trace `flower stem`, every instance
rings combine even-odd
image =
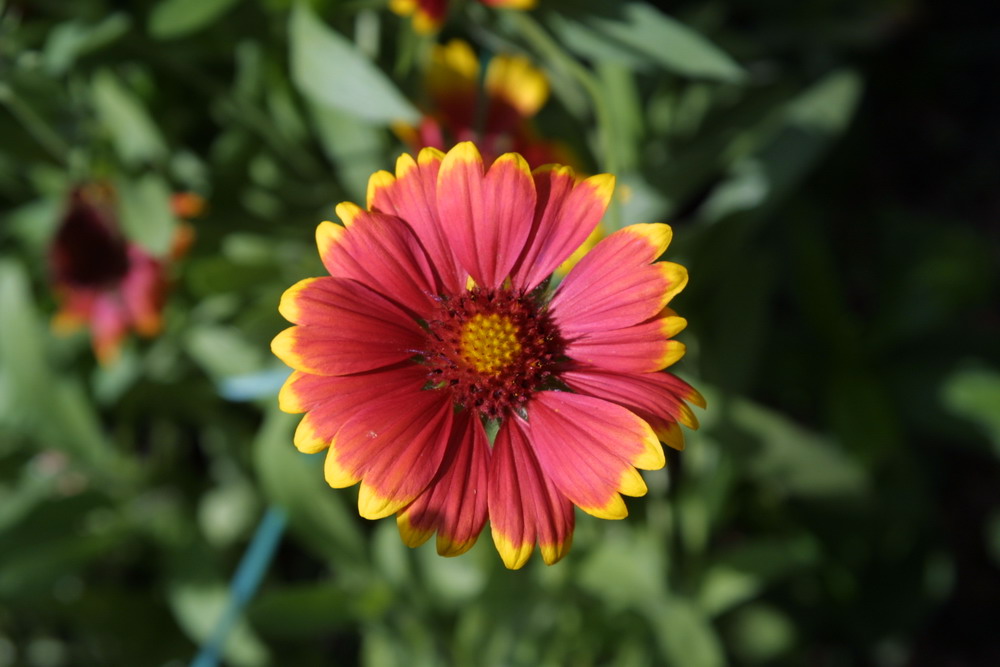
[[[271,505],[261,520],[253,538],[240,563],[230,585],[230,593],[227,604],[207,642],[203,644],[198,654],[192,662],[190,667],[214,667],[218,664],[220,654],[233,627],[240,617],[245,606],[254,596],[267,569],[283,534],[287,519],[285,512],[279,508]]]
[[[600,135],[601,148],[603,152],[602,169],[608,173],[617,174],[619,167],[617,156],[612,112],[602,93],[601,85],[594,74],[562,48],[559,44],[535,19],[523,12],[511,12],[511,17],[524,37],[533,44],[537,51],[546,57],[555,65],[574,77],[591,99]],[[609,214],[615,219],[618,215],[617,206],[612,205],[609,209]],[[619,221],[616,219],[612,221],[614,229],[620,227]]]

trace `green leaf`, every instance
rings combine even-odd
[[[746,462],[751,474],[781,493],[794,496],[824,498],[864,495],[868,486],[868,477],[859,464],[822,437],[795,424],[779,413],[745,400],[735,401],[731,409],[731,417],[733,421],[756,438],[760,449]]]
[[[79,57],[107,45],[125,34],[130,27],[131,19],[124,12],[115,12],[93,25],[74,20],[59,24],[49,34],[43,53],[43,57],[46,69],[51,75],[58,76],[68,71]]]
[[[562,42],[579,55],[589,59],[608,60],[634,67],[645,67],[652,63],[683,76],[727,82],[737,82],[745,78],[745,72],[731,57],[693,29],[662,13],[654,7],[644,2],[624,2],[583,15],[550,14],[550,24]]]
[[[110,136],[117,153],[126,164],[135,165],[160,159],[166,154],[167,148],[158,129],[140,100],[107,69],[98,72],[93,79],[91,91],[93,104],[106,131]]]
[[[739,611],[733,622],[733,647],[737,654],[752,664],[766,663],[774,660],[790,649],[794,642],[796,634],[794,625],[787,615],[769,605],[755,604]]]
[[[737,570],[725,565],[717,565],[709,569],[704,578],[699,595],[699,605],[708,614],[713,617],[725,612],[734,606],[756,596],[764,584],[758,576]]]
[[[114,534],[82,535],[67,534],[49,539],[27,541],[18,539],[20,547],[8,549],[0,558],[0,597],[7,599],[22,595],[36,599],[51,591],[53,581],[62,576],[81,571],[95,562],[105,559],[122,546],[123,534],[116,530]],[[10,540],[5,540],[6,544],[13,546]]]
[[[789,123],[805,129],[812,129],[825,135],[837,135],[843,132],[852,117],[861,93],[862,83],[860,77],[852,70],[838,70],[829,74],[798,96],[788,107],[786,116]]]
[[[329,159],[336,165],[339,178],[348,196],[355,201],[365,201],[369,177],[376,171],[385,167],[385,133],[382,128],[346,112],[319,104],[311,104],[310,109],[320,144]]]
[[[372,579],[367,587],[357,590],[333,582],[300,584],[264,591],[249,607],[247,612],[254,625],[270,636],[300,639],[305,639],[340,628],[350,627],[359,620],[379,618],[391,610],[394,596],[391,588],[379,579]]]
[[[302,93],[320,104],[349,113],[371,122],[416,122],[420,116],[419,112],[399,91],[391,79],[348,40],[322,23],[304,3],[298,3],[292,13],[289,25],[290,54],[292,79]]]
[[[628,525],[608,526],[607,534],[582,564],[578,584],[599,598],[613,609],[640,608],[650,600],[650,591],[662,591],[665,586],[664,573],[665,569],[663,548],[646,533],[640,533]]]
[[[487,543],[488,539],[484,537],[479,541],[474,549],[460,558],[443,558],[437,554],[434,538],[415,551],[422,574],[422,579],[436,600],[462,610],[481,595],[487,583],[487,573],[495,561],[492,545]]]
[[[945,382],[942,391],[942,400],[951,413],[976,423],[988,434],[993,443],[995,453],[1000,457],[1000,380],[1000,373],[994,370],[985,368],[972,368],[956,371]]]
[[[208,542],[217,548],[232,544],[241,537],[249,533],[260,512],[259,503],[252,487],[245,481],[239,480],[218,486],[202,495],[198,511],[199,524]]]
[[[193,579],[177,579],[169,583],[167,590],[167,600],[178,623],[189,637],[200,644],[208,640],[229,600],[230,590],[222,580]],[[261,665],[271,664],[267,648],[256,636],[245,619],[241,618],[234,625],[225,643],[223,651],[228,663],[240,667],[254,667]]]
[[[134,181],[122,180],[117,183],[117,192],[119,196],[119,211],[123,228],[128,238],[144,247],[149,253],[156,257],[164,257],[168,255],[173,244],[177,222],[171,208],[171,192],[165,180],[154,174],[147,174]]]
[[[0,365],[4,370],[2,380],[6,384],[4,408],[12,411],[17,423],[37,439],[48,446],[64,450],[102,475],[112,475],[119,470],[121,458],[105,437],[88,396],[75,378],[58,375],[52,366],[46,343],[48,339],[32,300],[25,270],[15,262],[5,261],[0,264],[0,319],[4,324],[0,342]]]
[[[254,445],[254,460],[256,472],[265,493],[272,501],[288,512],[290,524],[301,540],[320,553],[336,561],[341,569],[364,560],[364,549],[360,532],[360,519],[344,507],[348,491],[332,489],[324,482],[321,458],[307,456],[297,451],[292,443],[293,429],[301,417],[278,412],[276,405],[268,411]]]
[[[665,596],[651,599],[647,615],[654,629],[653,633],[659,643],[661,652],[668,665],[688,665],[702,667],[712,667],[726,665],[725,655],[720,639],[711,623],[693,603],[683,598],[675,596]]]
[[[172,39],[195,32],[210,25],[237,4],[239,0],[162,0],[154,8],[150,15],[148,25],[150,34],[157,39]]]
[[[763,210],[765,206],[772,206],[795,187],[809,172],[832,142],[845,131],[859,101],[862,86],[860,77],[851,70],[839,70],[828,75],[789,101],[777,112],[774,127],[768,136],[760,140],[760,146],[754,153],[734,162],[725,180],[714,190],[701,209],[700,216],[711,223],[741,211]]]
[[[218,380],[230,376],[236,376],[259,369],[265,360],[265,352],[259,347],[248,342],[242,332],[234,327],[201,325],[190,328],[185,340],[185,344],[188,351],[208,373]]]

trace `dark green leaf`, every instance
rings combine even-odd
[[[126,164],[134,165],[159,159],[165,156],[167,148],[158,129],[140,99],[131,91],[109,70],[101,70],[93,78],[91,89],[92,99],[105,131],[109,134],[116,151]]]
[[[150,15],[148,26],[151,34],[158,39],[172,39],[193,33],[212,24],[233,7],[238,4],[239,0],[161,0],[154,8]]]
[[[553,27],[562,42],[584,58],[613,60],[629,66],[647,66],[652,62],[680,75],[729,82],[740,81],[745,75],[741,67],[729,56],[697,32],[663,13],[645,2],[618,2],[599,12],[580,16],[550,16]]]
[[[292,13],[289,25],[289,36],[292,79],[301,92],[320,104],[349,113],[370,122],[416,122],[421,116],[414,106],[401,94],[392,81],[371,60],[346,38],[325,26],[304,3],[298,3]]]

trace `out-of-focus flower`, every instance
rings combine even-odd
[[[468,42],[457,39],[433,48],[426,81],[429,107],[419,126],[396,125],[396,133],[416,151],[426,146],[445,150],[461,141],[475,141],[487,161],[491,161],[504,152],[518,152],[534,167],[550,163],[572,164],[574,160],[560,144],[540,138],[530,122],[549,98],[549,85],[545,74],[524,57],[504,55],[494,56],[488,64],[483,82],[484,94],[480,94],[480,63]]]
[[[175,216],[184,219],[191,219],[199,217],[204,213],[206,206],[205,199],[196,193],[188,191],[183,191],[171,194],[171,209]]]
[[[69,331],[85,326],[89,327],[95,354],[102,363],[108,363],[117,356],[122,340],[131,329],[145,337],[157,336],[162,327],[162,311],[168,286],[164,261],[154,257],[140,246],[125,239],[118,228],[114,208],[114,194],[110,187],[102,185],[87,185],[75,189],[71,195],[69,206],[49,248],[54,291],[62,304],[52,323],[58,331]],[[179,237],[191,236],[183,227]]]
[[[579,178],[570,167],[551,165],[531,171],[522,155],[504,154],[487,170],[474,144],[461,143],[446,154],[431,148],[398,158],[395,174],[380,170],[369,181],[367,210],[346,202],[336,207],[343,226],[324,221],[316,230],[320,255],[331,276],[303,280],[284,293],[278,309],[294,325],[274,338],[272,351],[295,370],[278,395],[283,411],[305,414],[294,436],[296,447],[310,454],[326,450],[325,476],[331,487],[347,487],[360,482],[359,512],[371,520],[395,514],[404,542],[415,547],[437,532],[437,549],[442,555],[457,555],[471,548],[489,517],[496,546],[507,568],[521,568],[538,543],[545,563],[555,563],[568,552],[574,527],[574,505],[599,518],[620,519],[628,514],[621,495],[642,496],[647,488],[637,469],[659,469],[666,461],[660,441],[680,450],[684,442],[678,423],[694,428],[698,423],[686,402],[705,405],[696,389],[663,370],[684,355],[685,345],[671,338],[687,324],[666,305],[687,284],[687,271],[679,264],[656,261],[672,239],[669,225],[635,224],[607,236],[572,269],[553,294],[545,289],[547,277],[591,234],[608,204],[615,182],[610,174]],[[498,427],[492,448],[485,426]]]
[[[450,4],[449,0],[390,0],[390,9],[401,16],[411,16],[415,31],[426,34],[438,30],[446,19]],[[538,0],[479,0],[482,4],[493,7],[526,10],[534,8]]]

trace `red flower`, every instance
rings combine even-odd
[[[53,322],[57,329],[66,330],[89,325],[95,354],[103,364],[115,359],[124,336],[131,330],[148,337],[158,334],[162,327],[161,312],[164,304],[167,287],[164,264],[139,246],[124,239],[117,226],[112,205],[112,193],[106,186],[89,186],[76,189],[71,196],[69,208],[51,244],[50,257],[55,292],[62,305]]]
[[[684,355],[684,345],[670,338],[687,324],[666,305],[687,283],[683,266],[656,261],[670,242],[671,229],[663,224],[632,225],[605,238],[572,269],[552,295],[545,288],[547,278],[596,227],[611,197],[614,180],[609,174],[580,179],[570,168],[551,165],[531,172],[521,155],[505,154],[487,170],[475,146],[464,142],[445,154],[432,148],[398,158],[395,175],[378,171],[369,182],[368,211],[347,202],[336,207],[344,226],[324,221],[316,231],[320,253],[330,276],[303,280],[284,294],[279,309],[295,325],[276,336],[271,350],[295,370],[279,395],[282,410],[304,414],[294,442],[305,453],[327,450],[325,476],[331,487],[346,487],[360,482],[359,512],[371,519],[395,515],[405,543],[415,547],[436,532],[438,552],[456,556],[472,546],[489,517],[496,546],[508,568],[522,567],[538,542],[545,562],[554,563],[569,550],[574,524],[574,505],[599,518],[621,519],[628,513],[620,494],[642,496],[647,488],[636,468],[656,469],[665,465],[661,441],[680,449],[684,443],[678,425],[697,426],[686,400],[703,406],[699,392],[663,369]],[[485,424],[498,426],[491,448]]]
[[[430,108],[418,127],[398,124],[395,128],[398,135],[415,150],[430,147],[446,150],[461,141],[474,141],[479,147],[486,161],[490,162],[505,152],[519,152],[532,167],[553,163],[567,164],[574,162],[568,151],[558,143],[544,140],[537,135],[530,122],[549,98],[549,85],[545,74],[522,56],[497,55],[490,60],[482,83],[484,90],[480,93],[480,63],[471,46],[463,40],[454,39],[445,44],[433,46],[426,82]]]
[[[421,33],[428,33],[436,31],[440,28],[447,16],[449,4],[449,0],[390,0],[390,9],[401,16],[412,16],[414,29]],[[526,10],[531,9],[537,4],[537,0],[479,0],[486,5],[496,7]]]

